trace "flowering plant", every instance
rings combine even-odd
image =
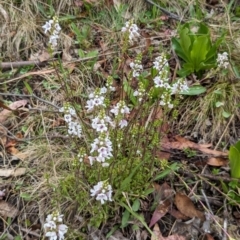
[[[65,233],[67,232],[68,228],[65,224],[61,223],[63,222],[63,215],[60,215],[57,211],[56,213],[50,214],[47,216],[45,224],[44,223],[45,236],[49,238],[49,240],[63,240],[64,238]]]

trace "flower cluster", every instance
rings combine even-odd
[[[138,97],[139,102],[140,102],[144,99],[143,98],[146,93],[144,86],[142,82],[139,82],[138,87],[138,89],[134,91],[133,96]]]
[[[91,194],[91,196],[96,196],[96,200],[101,201],[101,204],[104,204],[106,200],[107,201],[112,201],[112,189],[111,185],[109,185],[107,181],[101,181],[97,183],[98,184],[94,186],[93,189],[90,190]]]
[[[94,141],[91,145],[91,149],[90,154],[91,152],[92,156],[89,156],[89,160],[91,165],[92,165],[94,161],[97,161],[104,164],[101,165],[105,166],[109,166],[108,165],[106,162],[105,164],[105,160],[109,159],[113,156],[112,153],[112,143],[108,136],[105,136],[105,134],[101,134],[98,138],[94,139]]]
[[[173,104],[171,100],[171,95],[184,91],[188,91],[188,86],[185,80],[183,79],[179,79],[175,82],[172,84],[169,83],[169,65],[167,60],[165,54],[161,55],[162,56],[157,57],[153,63],[153,68],[157,70],[158,72],[157,76],[153,79],[156,88],[161,88],[165,89],[161,96],[161,100],[160,100],[159,104],[163,106],[167,105],[169,109],[173,108]]]
[[[105,112],[102,110],[101,110],[98,116],[92,119],[92,125],[91,123],[92,128],[96,130],[98,132],[102,132],[100,133],[107,132],[108,130],[108,125],[113,126],[111,127],[115,127],[115,125],[109,116],[106,116]]]
[[[219,69],[220,68],[225,68],[225,70],[228,66],[229,65],[228,54],[227,52],[223,52],[222,54],[218,53],[217,61]]]
[[[53,214],[49,214],[46,219],[46,221],[44,225],[44,229],[46,233],[45,232],[45,237],[48,237],[49,239],[50,240],[63,240],[64,238],[65,233],[67,232],[68,228],[65,224],[61,223],[63,222],[63,215],[58,214],[60,213],[55,213]]]
[[[54,16],[52,20],[50,20],[43,25],[42,27],[44,30],[44,32],[45,34],[49,32],[50,35],[49,40],[49,44],[52,50],[53,49],[57,46],[57,41],[59,37],[59,35],[61,28],[58,22],[58,17]]]
[[[126,33],[128,36],[128,40],[130,44],[133,44],[135,40],[136,41],[139,37],[140,36],[139,32],[139,29],[137,25],[133,23],[133,22],[131,19],[129,22],[128,20],[123,28],[122,26],[122,32]]]
[[[87,109],[87,111],[91,111],[94,110],[95,107],[105,107],[104,101],[105,99],[105,95],[107,91],[107,88],[103,87],[104,88],[96,89],[94,93],[90,93],[89,96],[89,100],[87,101],[87,105],[85,106]]]
[[[189,88],[185,80],[181,78],[179,80],[172,84],[171,89],[171,94],[175,94],[180,92],[187,91]]]
[[[130,112],[130,110],[126,105],[124,101],[120,101],[109,111],[114,114],[116,119],[117,119],[118,123],[118,126],[121,128],[126,127],[128,124],[127,120],[125,118],[124,120],[125,114],[129,114]]]
[[[140,60],[136,59],[135,61],[130,63],[130,65],[129,65],[132,70],[133,70],[132,75],[133,77],[137,77],[141,74],[140,73],[143,69],[143,67]]]
[[[68,125],[68,134],[74,136],[81,137],[82,129],[82,128],[78,121],[76,121],[76,113],[75,109],[67,104],[65,104],[67,105],[59,109],[59,112],[64,112],[64,119],[65,121]]]

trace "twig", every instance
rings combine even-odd
[[[0,93],[0,96],[11,96],[20,97],[31,98],[35,98],[39,100],[40,101],[52,106],[57,109],[61,108],[48,101],[41,98],[40,98],[34,94],[30,95],[19,94],[5,93]]]
[[[32,65],[37,66],[41,66],[46,64],[46,62],[42,62],[38,60],[33,60],[35,61],[26,61],[10,62],[4,62],[0,63],[0,69],[9,69],[18,68],[20,67]]]
[[[167,14],[170,18],[183,22],[185,21],[179,17],[179,16],[172,13],[163,8],[157,4],[150,0],[146,0],[147,2],[155,6],[160,9],[163,13]]]
[[[33,235],[34,236],[40,238],[40,234],[39,234],[36,232],[32,231],[32,230],[21,227],[20,228],[21,230],[27,234]]]
[[[214,215],[210,205],[207,197],[203,189],[201,189],[202,194],[204,197],[206,203],[208,207],[208,209],[212,215]]]

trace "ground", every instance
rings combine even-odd
[[[32,0],[0,1],[1,34],[0,110],[0,239],[49,239],[47,233],[57,234],[59,240],[62,233],[66,239],[212,239],[240,239],[239,226],[240,216],[239,212],[240,146],[238,142],[240,134],[239,89],[239,12],[240,6],[237,1],[197,1],[191,4],[186,0],[170,1],[70,0],[45,0],[40,2]],[[45,24],[51,20],[61,28],[54,32]],[[227,53],[227,60],[219,60],[218,54]],[[176,91],[169,94],[176,82],[180,82]],[[99,197],[101,192],[104,205],[95,196]],[[50,36],[55,34],[60,36],[51,40]],[[187,85],[188,91],[179,88]],[[162,88],[162,79],[166,79]]]

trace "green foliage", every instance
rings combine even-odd
[[[231,177],[240,179],[240,142],[239,140],[236,144],[231,146],[229,152],[230,167],[231,173]]]
[[[179,94],[184,95],[192,96],[199,95],[206,92],[206,88],[200,85],[193,85],[192,87],[191,85],[187,91],[183,91]]]
[[[203,23],[195,24],[186,23],[180,28],[179,33],[179,38],[172,38],[172,46],[177,54],[184,62],[182,66],[182,69],[178,72],[180,76],[184,77],[192,73],[196,74],[200,77],[204,72],[206,70],[216,67],[217,49],[222,41],[224,36],[221,37],[213,44],[211,40],[209,28]]]
[[[91,28],[89,26],[85,25],[81,26],[83,27],[78,27],[73,21],[70,26],[71,28],[71,29],[76,36],[76,43],[79,44],[79,45],[81,49],[85,49],[90,47],[89,37],[90,37]]]
[[[197,152],[196,154],[196,151],[189,148],[186,148],[183,150],[184,152],[187,156],[189,158],[196,156]]]

